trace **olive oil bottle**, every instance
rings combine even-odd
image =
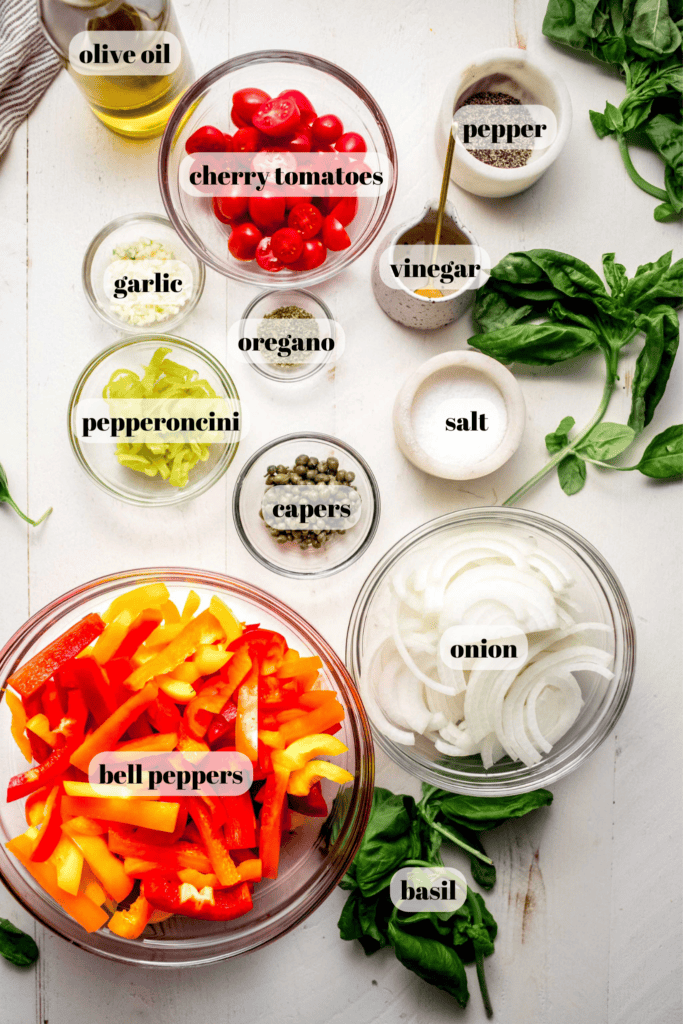
[[[111,130],[125,137],[141,139],[160,135],[181,95],[194,79],[191,61],[169,0],[144,0],[144,5],[113,0],[37,0],[42,27],[52,47],[60,54],[70,74],[86,97],[95,115]],[[178,67],[169,74],[83,74],[74,67],[69,57],[70,42],[81,32],[137,33],[142,32],[170,32],[179,40],[181,57]]]

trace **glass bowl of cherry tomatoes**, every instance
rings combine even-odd
[[[381,109],[365,87],[346,71],[319,57],[293,51],[270,51],[247,53],[219,65],[197,80],[183,95],[167,125],[159,152],[159,182],[165,209],[177,233],[200,260],[227,277],[263,288],[309,287],[327,279],[349,266],[376,238],[390,210],[396,189],[397,161],[394,139]],[[356,154],[359,161],[379,160],[389,169],[385,190],[379,194],[317,196],[312,188],[310,195],[286,197],[269,188],[248,197],[240,187],[230,195],[212,196],[191,193],[181,182],[183,160],[195,153],[259,154],[261,160],[308,153]]]

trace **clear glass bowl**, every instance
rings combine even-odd
[[[140,213],[127,215],[117,218],[99,231],[86,250],[82,270],[82,281],[85,294],[92,308],[107,324],[120,331],[132,334],[144,334],[156,329],[168,331],[180,324],[195,308],[203,292],[205,281],[205,268],[193,252],[176,233],[168,220],[160,215]],[[114,260],[113,251],[116,247],[131,245],[141,238],[146,238],[160,242],[175,255],[176,259],[186,263],[192,272],[193,289],[190,299],[179,309],[178,313],[151,324],[141,325],[131,324],[111,311],[111,303],[105,292],[104,276],[107,266]]]
[[[219,594],[241,619],[281,631],[291,646],[304,653],[321,657],[324,686],[334,690],[347,711],[339,736],[350,750],[336,760],[354,775],[354,781],[343,786],[327,819],[315,819],[292,835],[283,847],[279,877],[256,885],[254,892],[254,909],[245,917],[227,923],[175,918],[147,929],[140,940],[123,939],[105,929],[88,934],[51,899],[3,845],[26,828],[22,800],[0,806],[0,878],[16,899],[40,922],[79,947],[112,960],[141,967],[176,967],[214,963],[270,943],[300,923],[328,897],[351,863],[367,823],[372,799],[374,771],[373,747],[367,717],[349,675],[339,657],[310,624],[276,598],[244,582],[214,573],[177,568],[155,568],[120,572],[85,583],[51,602],[20,628],[0,652],[0,686],[4,695],[7,678],[23,663],[80,618],[92,612],[103,612],[114,597],[134,587],[160,580],[168,585],[172,598],[182,604],[190,588],[197,591],[205,607],[212,594]],[[0,726],[7,741],[0,748],[0,785],[4,794],[10,776],[26,769],[26,762],[10,737],[10,716],[5,699],[0,702]],[[329,807],[339,787],[325,782],[324,791]]]
[[[245,309],[239,324],[239,337],[245,336],[244,325],[247,320],[257,321],[281,307],[295,306],[312,314],[316,319],[316,333],[319,338],[331,337],[337,342],[335,325],[330,310],[322,300],[309,291],[292,289],[285,291],[271,289],[256,296]],[[308,379],[330,364],[335,357],[335,350],[328,352],[322,351],[308,354],[305,363],[287,365],[274,354],[273,361],[267,361],[261,353],[256,358],[250,350],[240,354],[256,372],[270,380],[281,382],[300,382]],[[286,319],[271,322],[278,325],[287,324]]]
[[[368,659],[388,632],[384,618],[388,591],[388,578],[404,558],[439,538],[452,538],[479,527],[495,526],[497,530],[515,531],[536,539],[544,550],[561,558],[573,573],[575,582],[571,597],[581,605],[583,621],[602,621],[612,628],[608,634],[590,641],[614,653],[613,679],[609,682],[588,671],[577,674],[585,702],[574,725],[533,768],[507,757],[485,770],[479,755],[456,758],[439,753],[430,741],[417,734],[414,747],[395,743],[372,724],[374,741],[395,763],[424,782],[455,792],[483,796],[499,796],[525,792],[552,784],[577,768],[611,732],[625,705],[631,689],[635,663],[635,629],[629,605],[617,577],[601,555],[585,539],[561,523],[540,514],[522,509],[493,507],[454,512],[433,520],[406,535],[385,554],[368,576],[353,607],[347,634],[346,661],[355,680],[360,680]]]
[[[354,77],[335,65],[319,57],[294,51],[268,50],[244,54],[219,65],[198,79],[183,95],[169,121],[161,143],[159,158],[159,182],[164,206],[176,231],[202,261],[227,277],[264,288],[308,287],[330,278],[353,263],[373,242],[386,219],[395,194],[397,179],[397,154],[392,134],[384,115],[373,97]],[[179,184],[179,166],[185,155],[185,142],[193,132],[203,125],[211,124],[226,132],[234,130],[229,119],[233,92],[246,87],[260,87],[273,96],[289,88],[302,90],[308,95],[319,114],[332,113],[341,118],[346,131],[357,131],[364,135],[370,152],[385,155],[393,166],[392,184],[386,194],[375,199],[361,198],[357,215],[350,227],[351,246],[339,252],[329,251],[325,263],[315,270],[298,272],[285,269],[277,273],[266,272],[255,262],[239,262],[229,255],[227,247],[229,229],[213,216],[210,199],[189,196]]]
[[[239,402],[239,395],[232,379],[223,366],[208,351],[189,341],[172,335],[150,334],[118,342],[98,354],[83,370],[76,383],[70,399],[67,422],[72,449],[80,465],[95,483],[108,493],[123,501],[144,506],[168,506],[196,497],[208,490],[227,471],[235,456],[239,443],[212,443],[208,461],[197,463],[190,472],[188,484],[181,488],[172,486],[158,475],[152,478],[120,464],[116,456],[115,444],[99,443],[83,444],[78,436],[76,427],[77,407],[81,400],[102,399],[103,390],[113,372],[122,368],[131,369],[141,375],[157,349],[161,347],[171,348],[170,358],[198,371],[200,378],[206,379],[219,396]]]
[[[291,578],[322,578],[343,570],[361,557],[373,539],[379,523],[380,497],[378,485],[370,468],[358,453],[347,444],[328,435],[309,433],[287,435],[270,442],[255,453],[241,470],[233,493],[233,516],[238,535],[251,555],[268,569]],[[297,456],[304,454],[323,460],[335,455],[339,462],[339,469],[355,473],[354,485],[361,497],[362,509],[359,522],[342,535],[335,535],[320,548],[301,549],[295,542],[280,544],[269,532],[259,513],[262,497],[266,488],[266,468],[272,464],[293,467]]]

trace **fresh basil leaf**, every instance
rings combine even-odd
[[[581,458],[571,452],[561,460],[557,467],[558,477],[561,488],[568,495],[572,495],[579,492],[583,488],[586,478],[586,464]]]
[[[646,313],[663,302],[676,308],[683,304],[683,258],[671,265],[671,250],[654,263],[644,265],[639,267],[634,277],[629,280],[624,290],[623,304],[640,313]]]
[[[338,922],[338,926],[341,938],[346,941],[358,939],[362,936],[363,930],[358,913],[360,904],[362,900],[360,893],[356,890],[349,895],[345,903],[340,917]]]
[[[495,864],[488,864],[476,857],[470,855],[470,868],[474,881],[483,888],[487,890],[492,889],[496,881],[496,869]],[[461,826],[458,831],[466,843],[488,856],[476,832]],[[449,826],[454,829],[457,827],[452,824]]]
[[[589,110],[589,117],[592,125],[596,133],[600,139],[604,138],[614,133],[614,129],[611,127],[605,114],[593,110]]]
[[[635,436],[635,432],[631,427],[621,424],[606,422],[600,422],[577,447],[576,451],[591,459],[602,461],[613,459],[631,445]]]
[[[545,442],[547,449],[551,454],[555,454],[563,449],[569,442],[569,432],[576,423],[573,417],[567,416],[561,421],[556,431],[545,436]]]
[[[586,19],[582,18],[580,23],[576,14],[575,3],[571,0],[550,0],[544,19],[542,29],[544,35],[555,42],[570,46],[580,50],[588,48],[589,39],[588,32],[580,26],[585,24]]]
[[[657,479],[669,479],[683,476],[683,425],[676,425],[668,428],[653,439],[645,450],[641,459],[636,468],[643,474],[649,477]]]
[[[654,217],[656,221],[666,223],[678,218],[680,211],[669,202],[664,202],[656,207],[654,213]]]
[[[655,410],[665,391],[677,351],[680,331],[678,316],[670,307],[656,307],[645,319],[646,339],[637,359],[632,385],[632,402],[628,425],[635,431],[639,432],[652,421]]]
[[[577,326],[548,322],[538,325],[518,324],[485,334],[480,334],[468,339],[468,343],[473,347],[505,363],[516,362],[532,365],[549,365],[573,358],[597,346],[599,337],[593,332]]]
[[[477,797],[458,794],[444,793],[439,805],[440,815],[446,822],[478,831],[485,831],[495,827],[510,819],[522,817],[534,810],[552,804],[553,796],[549,790],[539,789],[526,793],[500,797]]]
[[[645,130],[648,137],[664,161],[673,168],[679,175],[683,174],[683,132],[681,124],[660,113],[650,121]]]
[[[7,960],[19,966],[30,966],[38,959],[39,953],[38,947],[33,938],[14,925],[7,919],[0,918],[0,954]]]
[[[402,929],[395,920],[389,924],[388,932],[397,957],[407,968],[429,983],[448,992],[453,995],[461,1007],[466,1007],[469,997],[466,973],[462,962],[455,950],[436,940],[410,934]]]
[[[610,130],[616,132],[622,132],[624,127],[624,122],[623,117],[619,109],[609,102],[607,102],[605,108],[605,121]]]
[[[615,253],[603,254],[603,273],[611,291],[613,300],[618,302],[623,294],[628,279],[624,265],[615,262]]]
[[[355,879],[364,897],[374,896],[388,885],[393,874],[400,867],[403,860],[419,858],[420,838],[413,826],[415,815],[415,802],[410,796],[396,795],[387,790],[375,787],[370,819],[354,861]]]
[[[474,308],[473,315],[475,325],[480,332],[485,333],[526,320],[534,310],[531,304],[515,305],[500,291],[485,286],[478,290]]]
[[[599,305],[603,305],[608,302],[608,297],[604,284],[596,272],[584,262],[568,254],[552,250],[540,249],[538,250],[529,250],[526,255],[544,272],[553,286],[565,295],[572,298],[587,299]]]
[[[681,33],[669,16],[668,0],[636,0],[630,25],[627,31],[627,38],[632,51],[651,58],[674,53],[681,44]]]
[[[669,205],[679,214],[683,209],[683,174],[676,170],[675,166],[668,164],[665,170],[665,185],[669,200]],[[683,126],[681,130],[683,133]]]
[[[496,280],[504,281],[513,284],[547,284],[548,279],[542,268],[533,260],[531,254],[527,252],[512,252],[503,258],[491,271],[491,277]]]

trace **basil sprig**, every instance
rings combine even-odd
[[[7,477],[4,468],[0,464],[0,504],[7,503],[26,522],[35,527],[39,525],[51,514],[52,508],[48,509],[39,520],[33,520],[20,510],[10,495]]]
[[[623,467],[610,462],[622,454],[652,419],[667,386],[679,343],[679,323],[675,310],[683,304],[683,259],[672,264],[672,252],[665,253],[657,262],[641,265],[631,279],[612,253],[603,255],[604,282],[586,263],[572,256],[549,249],[510,253],[493,268],[489,282],[478,292],[473,317],[481,333],[469,338],[469,344],[504,363],[518,362],[530,365],[550,365],[598,351],[605,359],[606,377],[600,405],[589,423],[572,435],[573,417],[564,417],[555,431],[546,436],[546,447],[553,458],[503,504],[511,505],[524,495],[555,467],[564,493],[575,494],[585,485],[587,462],[615,469],[637,470],[647,476],[663,479],[683,476],[679,451],[682,427],[671,427],[652,441],[639,464]],[[627,424],[603,422],[618,375],[619,356],[626,345],[643,336],[633,379],[631,409]]]
[[[38,947],[32,937],[27,934],[6,919],[0,918],[0,953],[4,958],[18,966],[30,966],[36,961],[39,955]]]

